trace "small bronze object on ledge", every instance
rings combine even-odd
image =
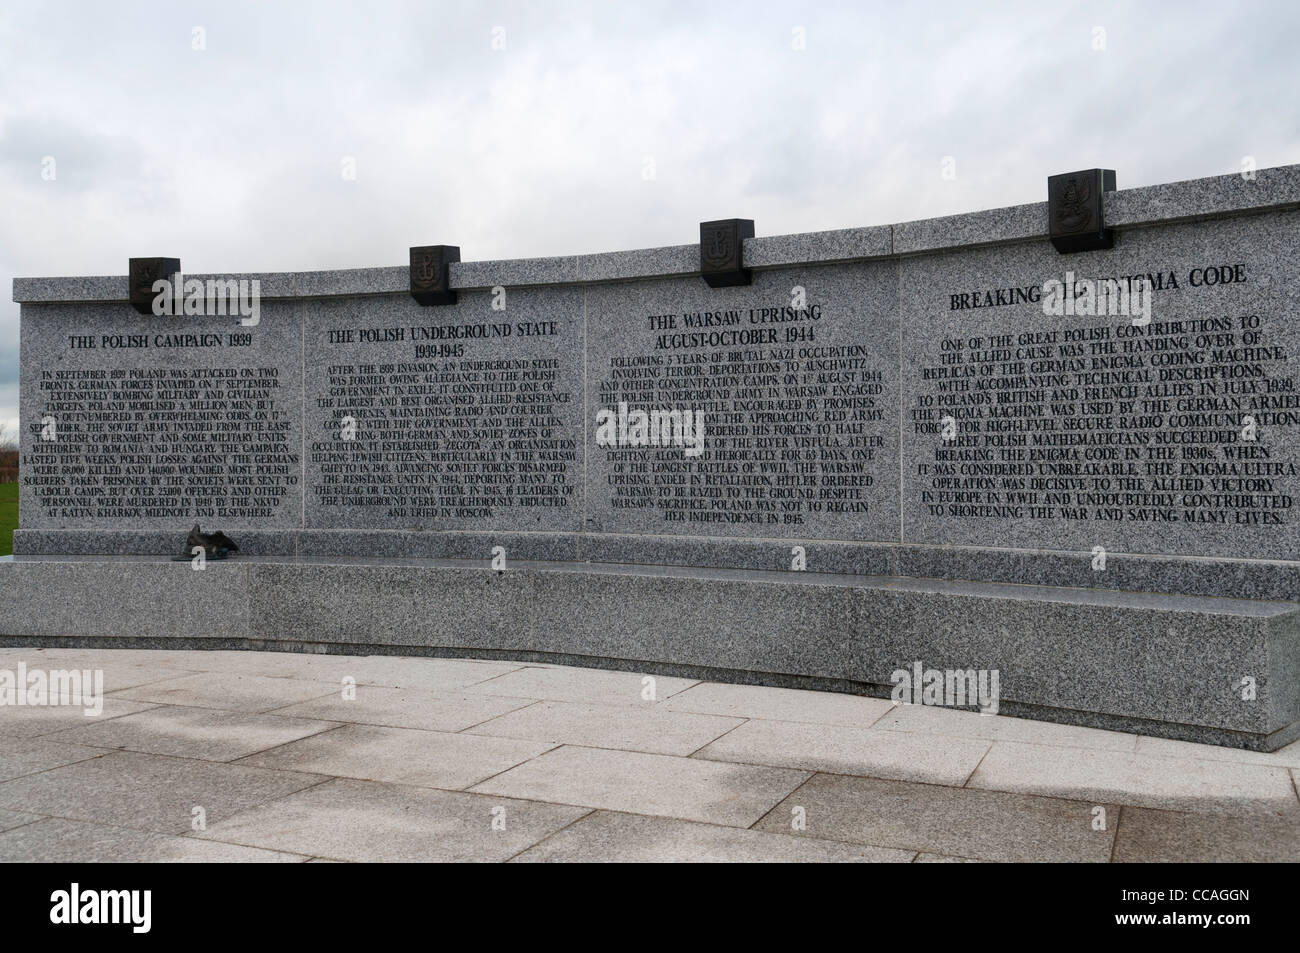
[[[206,559],[222,560],[228,558],[230,553],[237,552],[239,548],[235,542],[223,533],[219,531],[212,533],[202,533],[199,523],[194,525],[187,538],[185,555],[173,557],[173,561],[187,561],[192,558],[196,547],[202,547]]]

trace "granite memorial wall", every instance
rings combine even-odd
[[[752,577],[711,576],[711,593],[804,569],[802,598],[823,598],[819,587],[901,585],[890,607],[914,642],[873,646],[878,662],[785,652],[778,661],[678,645],[628,651],[575,638],[547,646],[535,614],[529,649],[539,655],[633,660],[879,686],[890,657],[925,652],[921,606],[1008,597],[1124,614],[1156,626],[1189,658],[1207,655],[1163,619],[1254,619],[1249,651],[1290,680],[1300,669],[1294,605],[1300,573],[1300,483],[1295,454],[1300,426],[1300,166],[1123,191],[1101,169],[1052,178],[1048,202],[889,226],[757,239],[744,219],[702,223],[700,244],[553,259],[464,263],[454,246],[413,247],[409,266],[338,272],[220,276],[179,274],[173,313],[154,314],[145,286],[180,269],[175,259],[136,259],[131,277],[16,279],[21,312],[21,475],[16,557],[175,556],[192,524],[227,532],[284,587],[309,559],[489,560],[496,546],[526,566],[601,567],[600,589],[621,566],[752,572]],[[1049,651],[1023,702],[1037,716],[1111,724],[1210,724],[1229,742],[1263,747],[1294,731],[1300,699],[1291,687],[1267,715],[1172,713],[1166,705],[1054,702]],[[214,313],[213,291],[256,280],[258,308]],[[536,576],[525,601],[536,602],[555,577]],[[1046,587],[1038,591],[961,590],[966,585]],[[1192,602],[1141,607],[1156,592]],[[510,611],[555,613],[560,601]]]
[[[1108,194],[1112,247],[1062,255],[1030,221],[1047,217],[1042,205],[880,228],[743,241],[748,284],[713,288],[701,280],[696,247],[517,262],[448,263],[452,303],[423,307],[409,293],[407,268],[262,276],[258,323],[234,316],[136,313],[121,279],[18,279],[22,311],[22,456],[20,553],[169,553],[177,533],[196,521],[242,532],[255,552],[441,555],[468,552],[446,534],[530,534],[518,541],[530,555],[780,568],[788,550],[748,545],[758,540],[825,545],[820,570],[944,574],[924,549],[985,550],[988,573],[999,573],[999,553],[1087,554],[1132,555],[1290,561],[1300,559],[1295,441],[1300,419],[1293,170]],[[595,416],[620,408],[693,410],[706,435],[698,457],[673,446],[597,445]],[[1147,316],[1107,313],[1081,286],[1108,282],[1146,293]],[[1048,314],[1044,286],[1071,281],[1066,307]],[[1161,189],[1187,203],[1166,211]],[[1206,588],[1193,570],[1183,589]]]

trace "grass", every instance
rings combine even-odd
[[[13,550],[12,534],[18,525],[18,483],[0,483],[0,556],[12,554]]]

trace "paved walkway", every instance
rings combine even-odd
[[[753,687],[525,663],[272,653],[0,648],[0,669],[102,669],[108,694],[98,718],[71,707],[0,707],[0,860],[65,861],[480,861],[634,860],[843,861],[1083,861],[1300,860],[1300,745],[1264,754],[840,695]]]

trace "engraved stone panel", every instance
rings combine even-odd
[[[757,537],[880,540],[897,539],[897,389],[898,347],[896,264],[880,263],[756,272],[752,286],[712,290],[689,278],[596,286],[588,290],[587,418],[593,430],[588,450],[588,529],[603,532]],[[638,446],[635,412],[692,412],[703,417],[703,451],[692,457],[685,445],[663,440]],[[595,428],[602,410],[617,417],[616,445],[597,446]]]
[[[455,305],[424,309],[407,295],[310,301],[304,304],[308,381],[306,399],[306,527],[315,528],[518,530],[578,530],[581,519],[582,414],[581,395],[582,306],[580,293],[570,288],[461,292]]]
[[[1298,447],[1300,440],[1300,347],[1300,284],[1293,252],[1300,213],[1288,212],[1127,231],[1112,249],[1061,257],[1044,242],[900,261],[903,341],[904,539],[909,542],[1119,552],[1294,559],[1300,554]],[[1112,303],[1089,293],[1085,279],[1098,289],[1107,278],[1119,285],[1114,310],[1144,282],[1151,288],[1151,315],[1111,313]],[[1060,297],[1061,315],[1044,314],[1044,284],[1052,279],[1075,290]]]
[[[301,332],[294,302],[262,302],[258,324],[246,327],[232,316],[142,316],[126,304],[24,304],[21,319],[21,525],[27,529],[105,528],[116,529],[167,528],[185,532],[195,522],[219,524],[223,528],[293,526],[301,520]]]

